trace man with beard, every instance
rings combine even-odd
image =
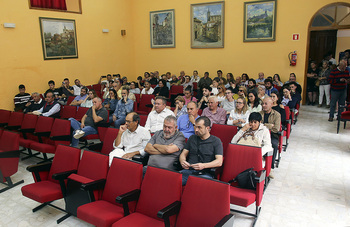
[[[207,86],[203,87],[202,91],[203,95],[199,102],[198,103],[198,107],[203,110],[204,109],[208,107],[209,97],[211,93],[212,89],[210,86]]]
[[[278,92],[278,91],[274,86],[273,88],[272,80],[270,79],[265,79],[264,81],[265,89],[266,87],[265,93],[269,96],[271,96],[271,93],[274,91]]]
[[[177,121],[175,117],[170,115],[164,119],[163,130],[157,131],[152,137],[149,141],[145,148],[145,152],[146,152],[150,155],[148,163],[149,167],[150,166],[158,167],[173,170],[176,168],[173,165],[174,161],[178,159],[179,155],[185,144],[185,138],[182,132],[177,131]]]
[[[117,136],[115,140],[113,145],[114,149],[109,155],[109,164],[111,165],[114,157],[119,157],[127,159],[132,159],[132,157],[136,155],[140,155],[145,156],[145,147],[147,143],[151,138],[150,132],[143,127],[139,125],[140,119],[139,115],[135,112],[131,112],[126,116],[125,121],[125,125],[121,125]]]
[[[214,176],[210,168],[216,168],[221,166],[223,161],[223,148],[221,140],[217,137],[210,135],[210,127],[211,123],[209,118],[204,116],[200,116],[195,122],[195,135],[192,135],[187,142],[179,158],[180,163],[183,169],[181,172],[183,176],[182,179],[182,184],[185,185],[189,176],[191,175],[195,175],[206,178],[213,178]]]
[[[258,89],[256,85],[256,81],[254,79],[250,79],[248,80],[247,93],[251,92],[249,91],[253,91],[253,90],[257,93],[258,93]]]

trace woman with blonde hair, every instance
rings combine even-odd
[[[232,125],[240,127],[242,127],[249,122],[248,121],[248,120],[250,113],[248,110],[246,99],[242,97],[239,97],[236,101],[236,107],[231,112],[229,118],[227,122],[228,125]]]
[[[225,95],[226,89],[224,85],[222,84],[221,83],[218,87],[219,94],[218,92],[217,96],[219,104],[221,104],[221,102],[225,99]]]

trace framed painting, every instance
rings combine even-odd
[[[195,4],[191,4],[191,48],[223,48],[224,46],[224,1],[220,1],[216,2],[205,3]]]
[[[39,19],[41,32],[44,60],[74,58],[78,58],[77,41],[76,31],[75,20],[64,19],[48,18],[40,17]]]
[[[168,48],[175,47],[175,26],[174,9],[169,10],[155,11],[150,12],[150,34],[151,48]]]
[[[265,1],[245,2],[244,5],[244,42],[259,41],[275,41],[276,12],[276,0],[269,0]]]

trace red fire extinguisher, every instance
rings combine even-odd
[[[290,62],[290,66],[295,66],[297,61],[297,54],[295,50],[294,52],[290,52],[288,56]]]

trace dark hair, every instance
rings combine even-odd
[[[277,103],[278,105],[281,104],[281,100],[280,95],[278,91],[275,90],[271,92],[271,94],[275,94],[277,97],[278,98]]]
[[[268,78],[264,80],[264,84],[269,83],[271,83],[272,85],[272,80]]]
[[[47,83],[50,85],[51,84],[55,85],[55,82],[52,80],[51,80]]]
[[[204,86],[202,89],[202,90],[205,89],[209,90],[211,93],[212,89],[210,86]]]
[[[117,99],[117,92],[112,88],[111,88],[108,90],[113,92],[116,99]]]
[[[255,98],[254,100],[253,107],[257,107],[260,103],[260,98],[258,96],[256,91],[252,89],[252,91],[251,89],[248,93],[248,95],[249,97],[249,94],[253,94]],[[250,103],[250,99],[248,98],[248,100],[247,104],[249,105]]]
[[[253,79],[249,79],[248,82],[249,84],[249,81],[252,81],[254,85],[256,85],[256,81]]]
[[[142,76],[138,76],[140,77],[137,77],[137,80],[142,80]]]
[[[21,84],[19,85],[19,89],[25,89],[25,85]]]
[[[137,121],[139,125],[140,121],[140,117],[138,113],[134,112],[131,112],[127,114],[133,114],[132,118],[133,122],[136,122]]]
[[[227,83],[227,82],[226,78],[222,77],[221,76],[220,80],[223,80],[223,85],[226,85]]]
[[[209,72],[205,72],[204,75],[208,75],[209,77]]]
[[[273,80],[276,75],[277,77],[279,82],[280,81],[281,81],[279,74],[274,74]]]
[[[64,78],[64,81],[69,81],[69,79],[68,78]]]
[[[123,85],[121,90],[126,90],[129,94],[130,87],[128,85],[124,85],[124,87]]]
[[[160,99],[161,99],[164,105],[166,105],[167,101],[167,99],[163,96],[159,96],[155,97],[155,100]]]
[[[215,81],[219,84],[220,83],[220,79],[217,77],[212,80]]]
[[[85,86],[84,86],[80,89],[83,90],[83,88],[86,92],[87,93],[88,92],[88,88]]]
[[[242,80],[244,76],[246,76],[246,80],[249,80],[249,78],[248,74],[244,73],[243,73],[241,77],[242,77]]]
[[[162,83],[164,86],[165,88],[167,86],[166,81],[164,79],[160,79],[159,82],[163,82]]]
[[[295,82],[292,82],[288,83],[289,86],[293,84],[294,85],[297,87],[297,83]]]
[[[109,76],[112,77],[112,75],[111,74],[107,74],[106,78],[107,77]]]
[[[149,76],[150,76],[150,73],[148,72],[143,73],[146,74]]]
[[[222,70],[218,70],[217,73],[219,72],[222,73]]]
[[[135,84],[135,88],[138,88],[138,83],[137,83],[134,81],[133,80],[130,84],[130,86],[132,82],[133,83]]]
[[[256,121],[261,122],[262,118],[261,114],[258,112],[252,112],[249,116],[248,122],[249,120],[249,122]]]
[[[202,120],[204,121],[204,126],[206,127],[210,127],[211,126],[211,122],[209,118],[205,116],[200,116],[202,117],[197,118],[195,122],[198,123]]]
[[[188,91],[192,93],[192,86],[190,85],[188,85],[185,89],[184,91]]]
[[[95,90],[94,89],[90,89],[92,90],[89,90],[89,92],[92,92],[94,96],[94,98],[98,97]]]
[[[290,76],[293,75],[296,79],[296,74],[292,72],[291,74],[290,72]]]

